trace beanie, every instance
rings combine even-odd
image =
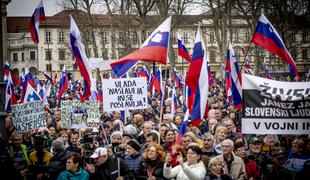
[[[128,145],[132,147],[134,149],[139,152],[141,149],[141,147],[139,143],[135,140],[129,140],[127,144]]]

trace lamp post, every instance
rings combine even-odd
[[[4,110],[4,104],[5,100],[4,95],[4,85],[5,87],[4,78],[4,74],[3,70],[4,66],[4,58],[7,58],[6,52],[7,48],[7,44],[6,43],[7,39],[4,39],[8,36],[6,36],[7,32],[6,27],[7,23],[6,22],[6,18],[7,14],[6,7],[11,0],[0,0],[1,4],[0,12],[1,16],[1,25],[2,25],[0,29],[0,70],[1,68],[0,75],[0,102],[1,100],[0,107],[0,138],[7,139],[5,125],[5,118],[7,114]]]

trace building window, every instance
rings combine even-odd
[[[183,32],[183,36],[182,39],[185,45],[186,44],[188,43],[188,33],[187,32]]]
[[[58,42],[60,43],[64,43],[64,32],[63,31],[59,31],[58,34]]]
[[[13,53],[13,61],[18,61],[18,53]]]
[[[307,61],[308,57],[308,53],[307,49],[302,49],[302,59],[305,61]]]
[[[248,30],[246,33],[246,42],[249,42],[251,37],[251,34]]]
[[[214,43],[215,41],[215,33],[212,31],[210,31],[210,36],[209,41],[210,43]]]
[[[24,52],[22,52],[21,55],[21,61],[22,61],[26,60],[24,58]]]
[[[34,51],[30,51],[30,60],[35,60],[36,58],[36,52]]]
[[[51,43],[51,32],[50,31],[46,31],[45,34],[45,42],[47,43]]]
[[[303,32],[302,36],[302,40],[303,42],[307,42],[308,40],[308,33],[307,32]]]
[[[125,33],[123,32],[119,32],[119,43],[122,44],[123,44],[125,37]]]
[[[62,71],[64,67],[64,64],[60,64],[59,66],[59,70]]]
[[[52,65],[50,64],[46,64],[46,71],[48,72],[52,72]]]
[[[210,63],[215,63],[216,61],[216,51],[209,50],[211,51],[209,51],[210,55]]]
[[[59,60],[65,60],[65,50],[59,50]]]
[[[45,59],[48,60],[52,60],[52,51],[50,50],[46,50],[45,53]]]
[[[103,43],[107,43],[108,41],[108,37],[107,32],[102,32],[102,39]]]
[[[239,43],[239,32],[238,31],[234,32],[234,36],[233,34],[234,40],[233,40],[235,43]]]
[[[133,32],[132,35],[132,40],[133,44],[137,44],[138,42],[138,37],[137,32]]]

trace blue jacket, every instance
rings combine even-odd
[[[88,172],[81,168],[80,168],[78,172],[74,174],[70,173],[72,172],[67,171],[67,170],[62,172],[58,177],[57,180],[87,180],[89,179],[89,175]]]

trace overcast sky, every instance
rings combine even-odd
[[[10,0],[12,1],[7,5],[8,16],[31,16],[38,4],[39,4],[40,0]],[[43,3],[46,16],[50,16],[55,14],[59,8],[58,6],[57,8],[57,1],[61,1],[59,0],[43,0]]]

